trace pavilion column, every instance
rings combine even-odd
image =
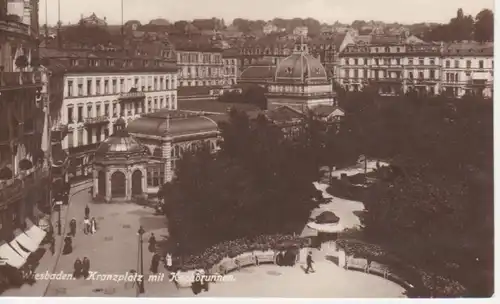
[[[172,157],[171,159],[172,144],[171,140],[169,140],[162,143],[162,156],[164,163],[164,181],[166,182],[170,182],[173,178],[173,173],[171,165],[171,163]]]
[[[141,170],[142,174],[141,182],[142,188],[142,192],[143,194],[147,194],[148,193],[147,188],[147,170],[148,169],[144,168]]]
[[[110,201],[111,199],[111,189],[112,185],[111,182],[111,178],[112,172],[111,172],[108,170],[105,171],[106,189],[106,193],[105,197],[106,201]]]
[[[99,194],[99,190],[101,190],[97,187],[99,187],[98,179],[99,173],[100,172],[95,169],[91,172],[93,172],[93,197],[95,198]]]
[[[125,196],[127,200],[131,200],[131,176],[132,174],[130,168],[127,168],[126,172],[125,170]]]

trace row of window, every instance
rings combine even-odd
[[[176,101],[174,95],[171,100],[168,96],[166,98],[162,97],[147,100],[147,103],[138,101],[123,104],[123,106],[116,102],[108,103],[110,102],[103,103],[95,103],[95,111],[92,103],[86,106],[82,105],[78,105],[75,112],[73,105],[67,105],[67,123],[69,124],[77,122],[83,122],[85,117],[102,117],[100,116],[112,117],[125,116],[130,116],[134,114],[139,114],[152,112],[161,108],[176,109]]]
[[[124,68],[137,66],[146,67],[150,67],[154,66],[157,67],[164,66],[166,63],[159,60],[149,60],[145,59],[141,61],[139,60],[134,60],[128,59],[124,60],[110,59],[103,60],[95,59],[71,59],[69,64],[73,67],[83,66],[96,67],[104,66],[109,67],[118,67],[120,66]]]
[[[217,64],[222,64],[222,55],[220,54],[216,54],[190,53],[178,52],[177,59],[178,57],[178,63],[196,63]]]
[[[356,69],[352,70],[346,69],[345,72],[345,77],[352,77],[357,79],[362,78],[369,79],[369,70],[361,70]],[[440,75],[434,70],[429,70],[429,77],[425,77],[425,75],[422,71],[415,74],[412,72],[408,72],[408,79],[437,79]],[[403,73],[395,73],[397,72],[389,73],[386,71],[379,71],[379,73],[375,73],[375,78],[387,78],[388,75],[392,77],[389,78],[400,79]],[[394,77],[391,76],[397,75]]]
[[[403,60],[399,58],[374,58],[372,62],[376,65],[402,65]],[[345,66],[352,65],[356,65],[360,66],[365,65],[369,65],[370,60],[366,58],[358,58],[354,59],[352,58],[350,59],[342,59],[340,64]],[[426,65],[426,60],[423,58],[413,59],[415,58],[408,58],[408,65],[417,65],[417,64],[422,66]],[[485,69],[485,64],[484,60],[477,60],[477,68],[481,69]],[[472,60],[465,60],[465,67],[468,69],[473,68]],[[439,62],[439,59],[430,58],[427,65],[436,65],[436,62]],[[454,60],[453,63],[454,63],[453,68],[461,68],[460,60]],[[445,68],[451,68],[452,64],[452,60],[445,60]],[[494,66],[493,63],[492,61],[492,66]]]
[[[125,93],[129,91],[131,87],[145,91],[153,91],[170,90],[176,88],[176,81],[175,77],[164,76],[154,77],[149,77],[149,81],[145,76],[141,77],[134,77],[132,85],[129,80],[128,86],[124,78],[116,79],[106,79],[102,80],[101,78],[91,79],[87,79],[85,83],[83,78],[75,80],[76,79],[68,79],[66,87],[67,90],[66,97],[102,95]]]

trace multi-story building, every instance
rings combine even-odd
[[[52,49],[41,49],[42,62],[52,73],[50,80],[51,104],[54,111],[53,124],[54,131],[65,129],[67,134],[61,138],[62,148],[70,154],[70,173],[73,177],[90,175],[93,153],[97,146],[113,132],[112,125],[118,118],[122,117],[127,121],[140,117],[143,113],[150,113],[162,109],[177,109],[177,68],[175,62],[166,57],[157,57],[146,54],[131,56],[119,52],[75,51]]]
[[[444,45],[442,57],[442,87],[445,94],[457,97],[461,97],[467,94],[474,95],[481,95],[492,98],[493,94],[494,67],[493,48],[493,43],[456,43]]]
[[[238,60],[239,62],[239,51],[232,49],[228,49],[223,52],[223,69],[224,81],[223,85],[227,87],[227,86],[231,86],[237,84],[237,80],[239,75]]]
[[[169,39],[173,44],[175,48],[178,70],[178,80],[179,88],[178,92],[180,100],[205,99],[214,99],[218,96],[223,93],[224,77],[224,65],[221,49],[213,46],[211,42],[198,35],[194,40],[190,40],[185,37],[170,37]]]
[[[382,95],[398,95],[413,90],[423,94],[439,94],[441,79],[441,46],[437,44],[371,44],[369,45],[348,45],[340,55],[340,72],[337,81],[349,91],[359,90],[369,85],[373,87]]]
[[[308,27],[306,26],[300,26],[293,29],[293,35],[307,37],[308,33]]]
[[[23,7],[17,7],[13,1],[0,0],[0,7],[0,245],[3,259],[8,264],[17,268],[21,266],[11,264],[10,256],[5,256],[4,246],[15,239],[14,230],[26,228],[26,218],[36,223],[38,219],[44,214],[41,212],[46,204],[47,167],[43,165],[44,155],[41,149],[41,143],[43,127],[43,103],[41,99],[42,78],[38,68],[37,52],[38,24],[37,20],[38,10],[38,1],[22,1]]]

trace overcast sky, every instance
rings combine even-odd
[[[336,21],[350,23],[355,20],[378,20],[388,22],[413,23],[420,22],[446,22],[455,15],[457,9],[462,8],[466,14],[476,15],[483,8],[493,9],[494,0],[124,0],[124,21],[135,19],[144,23],[156,18],[164,18],[170,21],[189,20],[196,18],[209,18],[213,17],[224,18],[227,24],[235,18],[240,18],[271,20],[276,17],[287,18],[297,17],[302,18],[311,17],[323,22],[332,23]],[[40,24],[44,24],[46,19],[45,5],[48,4],[48,24],[56,24],[58,17],[58,2],[60,2],[61,19],[63,23],[75,23],[79,20],[81,15],[87,16],[93,12],[99,17],[106,17],[109,24],[121,24],[121,0],[40,0]]]

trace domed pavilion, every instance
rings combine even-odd
[[[121,118],[116,121],[114,133],[101,143],[95,152],[93,168],[93,198],[102,198],[106,201],[121,200],[130,200],[134,197],[143,195],[146,191],[147,187],[147,167],[149,156],[147,149],[132,137],[125,129],[126,125],[125,119]]]
[[[308,46],[302,42],[296,44],[293,53],[279,63],[275,71],[274,80],[268,86],[269,93],[267,94],[268,102],[268,109],[274,109],[281,106],[288,106],[303,111],[319,106],[335,106],[335,95],[332,84],[328,79],[326,71],[319,59],[316,58],[309,54]]]

